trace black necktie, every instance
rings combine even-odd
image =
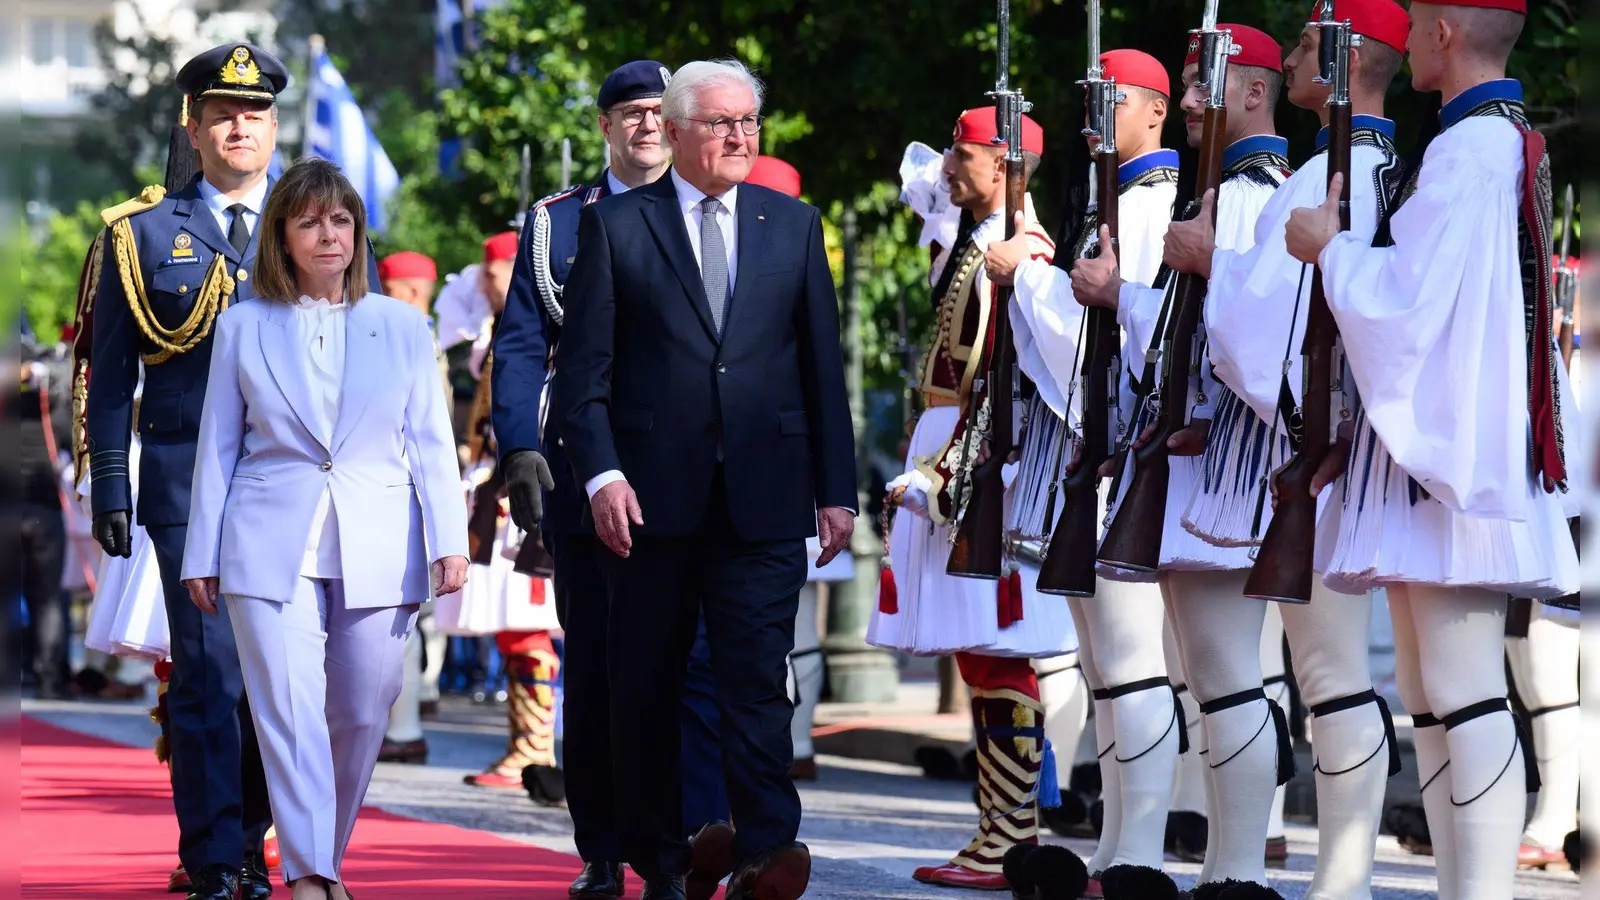
[[[227,208],[232,217],[228,235],[229,242],[242,259],[251,236],[245,219],[247,208],[244,204],[236,203]]]

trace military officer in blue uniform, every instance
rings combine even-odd
[[[290,82],[282,62],[260,47],[240,42],[217,46],[189,60],[176,79],[185,96],[187,133],[200,158],[203,173],[169,196],[159,185],[101,214],[106,227],[88,261],[92,314],[92,367],[88,378],[86,418],[95,538],[109,555],[130,556],[130,519],[135,515],[152,539],[165,591],[173,668],[167,695],[171,773],[181,861],[193,882],[189,900],[264,900],[272,893],[261,845],[271,819],[259,752],[246,700],[232,629],[225,609],[211,616],[196,609],[179,580],[197,438],[211,355],[211,333],[217,315],[229,306],[254,299],[251,279],[259,238],[255,228],[273,184],[268,171],[274,153],[278,114],[274,99]],[[130,434],[136,427],[142,442],[139,503],[134,509],[128,475]],[[142,368],[144,384],[141,402],[133,401]]]
[[[586,865],[571,890],[575,898],[620,898],[622,877],[611,772],[607,662],[608,602],[596,555],[599,546],[587,508],[586,494],[575,481],[553,418],[545,417],[541,400],[556,357],[562,326],[562,289],[578,251],[578,217],[585,206],[665,176],[669,163],[658,110],[670,73],[659,61],[637,60],[619,67],[606,78],[598,93],[598,124],[609,145],[611,164],[592,184],[574,186],[536,203],[528,212],[506,306],[495,336],[492,413],[514,519],[523,528],[540,527],[554,559],[558,611],[565,634],[564,684],[565,772],[568,803],[575,825],[575,843]],[[709,898],[732,864],[727,795],[722,773],[718,713],[703,628],[693,649],[683,697],[681,767],[684,786],[686,832],[697,832],[694,871],[688,882],[688,898]]]

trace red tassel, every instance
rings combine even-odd
[[[898,613],[898,600],[897,589],[892,568],[886,563],[880,568],[880,578],[878,606],[880,612],[887,615],[893,615]]]
[[[1024,615],[1024,598],[1019,569],[1013,567],[1010,571],[1008,578],[1011,602],[1011,618],[1013,622],[1023,621]]]
[[[1009,627],[1013,622],[1012,613],[1011,586],[1008,578],[1002,577],[997,584],[998,614],[998,626],[1003,629]]]

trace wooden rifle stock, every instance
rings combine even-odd
[[[1193,365],[1194,341],[1207,288],[1207,279],[1192,273],[1180,273],[1173,291],[1174,313],[1170,316],[1166,333],[1162,336],[1164,364],[1159,390],[1159,406],[1154,432],[1147,443],[1133,450],[1132,477],[1099,549],[1099,561],[1120,569],[1153,573],[1159,564],[1170,476],[1168,439],[1188,425],[1189,376]],[[1207,192],[1220,188],[1227,112],[1222,106],[1206,107],[1195,195],[1197,202]]]
[[[1003,467],[1013,449],[1012,373],[1016,365],[1016,351],[1009,320],[1010,287],[997,287],[988,340],[992,360],[983,390],[990,403],[989,454],[986,461],[969,471],[970,491],[947,562],[947,575],[997,580],[1002,576],[1005,546]],[[1026,180],[1022,165],[1008,165],[1005,208],[1007,240],[1015,235],[1015,214],[1025,209]],[[976,423],[980,400],[975,392],[970,404],[969,429]]]
[[[1111,454],[1110,370],[1120,350],[1115,311],[1097,307],[1086,310],[1086,331],[1080,400],[1082,412],[1081,451],[1074,470],[1062,481],[1062,509],[1049,540],[1037,582],[1037,590],[1045,594],[1087,597],[1095,593],[1096,547],[1100,533],[1099,468]],[[1119,231],[1119,173],[1115,155],[1100,153],[1096,162],[1097,226],[1108,228],[1114,247]],[[1102,245],[1098,252],[1104,254],[1108,249]]]
[[[1314,579],[1313,566],[1318,499],[1309,493],[1314,476],[1332,450],[1331,389],[1335,374],[1334,348],[1338,331],[1326,301],[1320,270],[1313,275],[1302,351],[1304,376],[1301,406],[1302,433],[1299,451],[1284,468],[1273,476],[1277,491],[1274,512],[1243,592],[1250,598],[1308,604]],[[1351,110],[1347,104],[1330,106],[1330,139],[1328,149],[1328,177],[1343,174],[1343,188],[1340,205],[1341,230],[1350,228]]]

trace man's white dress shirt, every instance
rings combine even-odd
[[[228,207],[240,202],[247,208],[244,214],[247,230],[253,235],[263,209],[270,181],[264,178],[242,198],[231,198],[221,192],[203,177],[198,185],[202,198],[224,236],[229,234],[232,215]]]

